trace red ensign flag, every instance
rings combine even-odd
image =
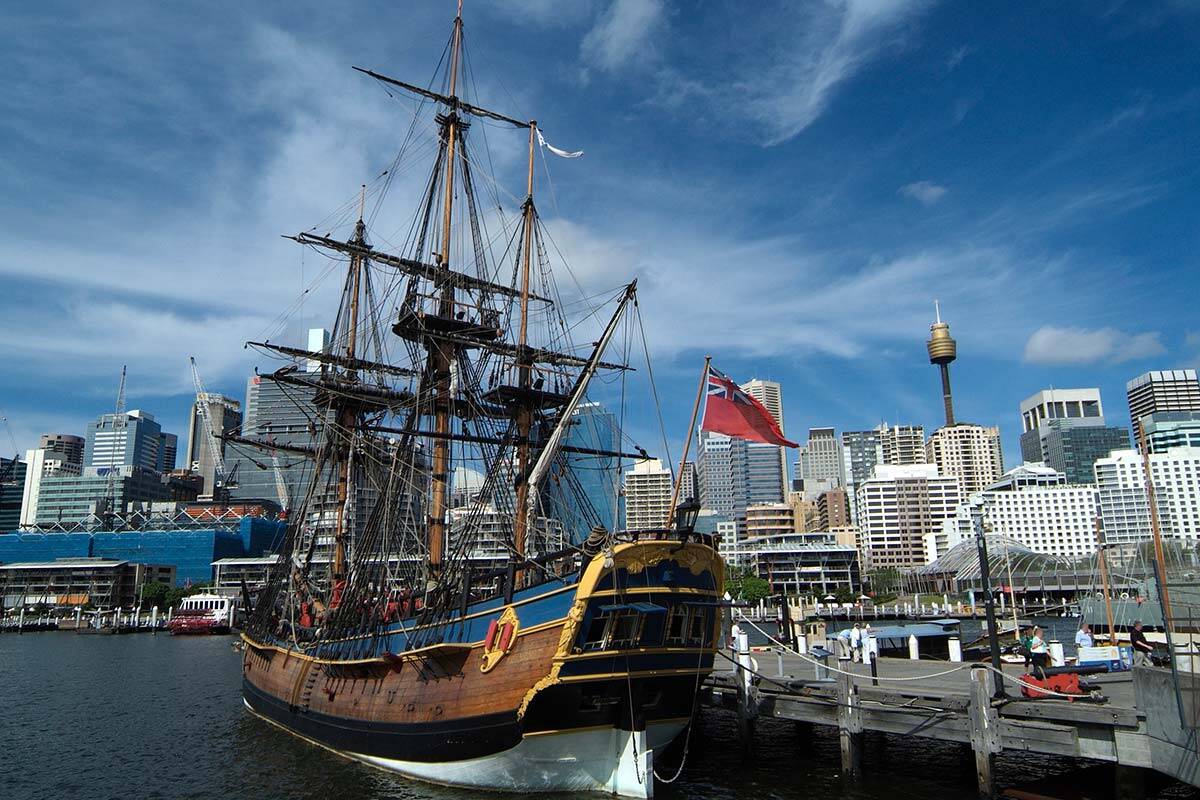
[[[706,398],[704,414],[701,425],[702,430],[723,434],[732,437],[787,447],[798,447],[798,444],[785,439],[774,419],[761,403],[741,390],[732,380],[715,369],[709,368],[706,381]]]

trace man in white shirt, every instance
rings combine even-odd
[[[1085,621],[1081,625],[1075,636],[1075,643],[1077,648],[1088,647],[1092,647],[1094,643],[1094,639],[1090,627]]]
[[[862,661],[862,643],[863,645],[862,631],[859,624],[855,623],[850,633],[850,640],[852,660],[856,662]]]

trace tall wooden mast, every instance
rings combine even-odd
[[[530,273],[535,213],[533,194],[534,160],[537,122],[532,120],[529,124],[527,195],[524,205],[524,223],[520,296],[520,315],[517,348],[518,375],[522,401],[517,410],[516,420],[517,430],[517,470],[516,505],[514,521],[514,541],[515,557],[520,561],[526,554],[529,521],[528,508],[528,494],[529,488],[527,479],[530,451],[530,433],[532,425],[532,360],[528,351],[528,309],[530,294]]]
[[[443,340],[431,340],[429,355],[429,377],[434,382],[432,399],[435,417],[430,506],[427,534],[429,577],[434,578],[442,569],[450,477],[450,448],[451,406],[454,400],[450,395],[451,344]],[[438,265],[443,273],[438,315],[444,319],[454,315],[455,292],[449,264],[451,244],[455,165],[459,132],[458,104],[456,94],[462,35],[462,9],[460,0],[454,24],[450,69],[449,96],[450,106],[443,125],[446,147],[441,251],[438,255]]]
[[[336,439],[345,442],[345,446],[337,449],[338,467],[332,576],[335,582],[345,578],[345,561],[347,536],[346,523],[346,505],[351,494],[353,437],[358,427],[358,413],[352,402],[343,399],[338,410]],[[364,257],[359,253],[351,253],[349,284],[350,290],[349,315],[345,355],[349,363],[353,364],[357,354],[358,319]],[[360,189],[359,212],[352,243],[361,247],[366,247],[364,217],[365,197],[365,184]],[[352,366],[347,377],[352,381],[357,379],[357,371]]]

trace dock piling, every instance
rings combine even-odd
[[[908,642],[909,658],[911,660],[919,660],[920,656],[919,649],[919,643],[917,638],[914,634],[909,636]]]
[[[948,639],[949,659],[952,662],[962,662],[962,650],[960,637],[953,636]]]
[[[971,746],[974,753],[979,796],[988,800],[995,797],[994,756],[1002,750],[999,715],[992,705],[995,677],[986,665],[976,665],[971,670],[971,696],[968,710],[971,724]]]
[[[861,758],[863,726],[859,696],[850,671],[852,663],[850,657],[839,657],[838,688],[838,707],[837,716],[839,731],[842,771],[848,775],[861,775]]]

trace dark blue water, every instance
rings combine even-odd
[[[84,800],[176,798],[315,798],[477,800],[486,794],[446,789],[404,780],[313,747],[253,717],[243,708],[239,694],[240,661],[231,637],[173,638],[165,635],[83,636],[67,633],[0,635],[0,797],[4,800]],[[693,731],[686,769],[676,784],[658,787],[659,798],[719,798],[891,800],[974,797],[973,761],[965,748],[921,739],[868,735],[864,757],[866,776],[853,782],[839,774],[838,740],[832,730],[818,729],[807,743],[789,723],[760,721],[753,760],[743,759],[732,716],[708,712]],[[999,760],[998,773],[1005,786],[1070,773],[1081,765],[1068,760],[1006,754]],[[679,752],[660,754],[659,772],[673,774]],[[1160,796],[1176,798],[1196,796],[1176,785]]]

